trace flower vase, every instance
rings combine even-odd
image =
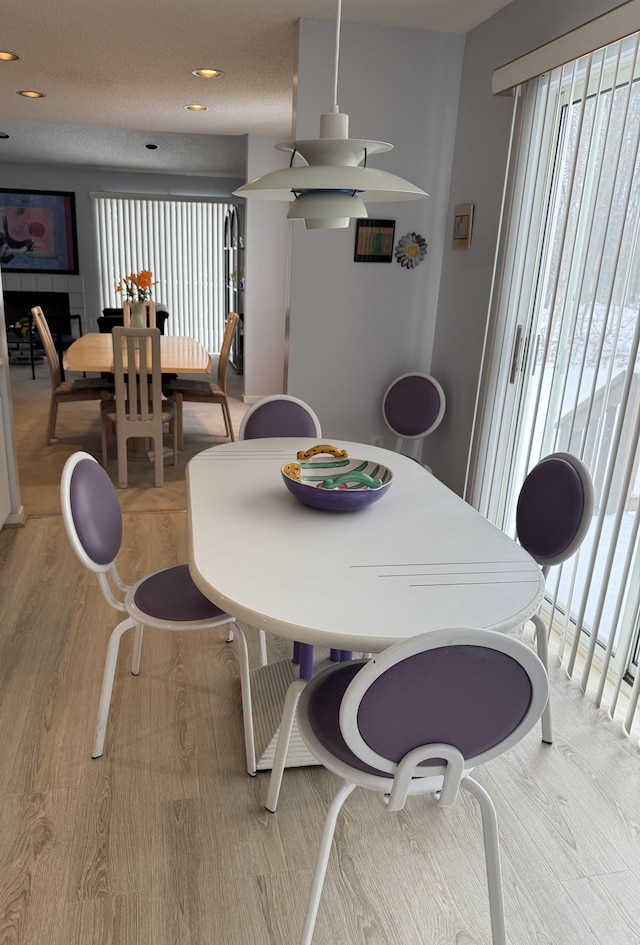
[[[146,328],[146,302],[130,302],[130,311],[129,328]]]

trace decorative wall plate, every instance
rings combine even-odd
[[[400,238],[395,249],[395,254],[396,260],[403,268],[412,269],[418,266],[427,255],[427,244],[425,240],[421,235],[414,232],[410,232]]]

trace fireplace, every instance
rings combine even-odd
[[[3,292],[5,312],[5,319],[7,326],[14,325],[18,320],[29,316],[31,309],[35,306],[41,307],[52,329],[68,335],[72,335],[69,296],[67,292],[50,292],[37,290],[30,291],[14,291],[8,290]]]
[[[31,309],[36,306],[41,307],[49,326],[60,361],[61,380],[64,380],[64,370],[62,366],[62,356],[64,351],[74,339],[73,322],[77,323],[75,336],[82,334],[80,314],[71,315],[69,296],[67,292],[55,292],[36,290],[5,290],[3,294],[10,359],[11,363],[30,363],[33,378],[35,375],[35,361],[42,358],[41,346],[37,334],[31,324]],[[23,319],[29,320],[28,326],[14,329],[15,325]]]

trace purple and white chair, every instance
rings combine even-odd
[[[302,400],[290,395],[278,394],[265,397],[251,406],[242,419],[239,431],[239,441],[269,437],[314,437],[319,439],[323,436],[319,419],[311,407]],[[293,662],[300,666],[300,677],[306,679],[311,677],[313,665],[313,649],[312,645],[295,642],[293,646]],[[243,692],[243,705],[251,706],[252,702],[248,654],[244,638],[239,636],[241,685]],[[254,741],[253,721],[251,711],[245,713],[243,708],[245,735],[245,744],[253,749]],[[263,630],[258,627],[259,665],[263,666],[267,663],[266,638]],[[256,763],[254,758],[253,764],[248,766],[248,773],[252,775],[256,773]]]
[[[338,664],[318,674],[303,690],[298,707],[298,726],[303,739],[317,761],[344,780],[328,810],[316,865],[300,945],[311,943],[337,819],[344,802],[357,786],[378,793],[389,812],[401,810],[410,796],[436,795],[440,807],[453,805],[461,788],[474,796],[481,810],[493,945],[506,944],[502,884],[496,811],[488,792],[470,776],[474,767],[492,760],[518,743],[538,721],[549,696],[546,670],[537,656],[525,643],[501,633],[473,628],[430,631],[393,646],[370,660]]]
[[[397,436],[395,450],[402,453],[405,440],[411,441],[410,456],[422,464],[422,451],[424,438],[434,431],[442,421],[446,407],[446,400],[444,392],[438,381],[430,375],[417,372],[409,372],[398,377],[388,387],[383,397],[382,406],[383,418],[389,430]]]
[[[541,567],[545,580],[551,567],[563,563],[577,551],[586,535],[591,524],[594,504],[594,490],[589,472],[580,459],[568,453],[558,452],[541,459],[527,476],[520,490],[516,512],[516,531],[519,542]],[[548,670],[548,644],[549,630],[539,613],[532,617],[538,654],[544,665]],[[549,703],[542,717],[542,740],[550,744],[552,740],[551,708]]]
[[[310,406],[300,399],[289,395],[279,394],[265,397],[251,406],[242,419],[238,439],[244,440],[267,437],[291,436],[298,437],[322,437],[320,420]]]
[[[132,666],[132,674],[139,675],[143,631],[144,627],[175,631],[191,631],[235,624],[233,618],[217,607],[202,594],[193,582],[186,564],[164,569],[143,578],[131,587],[120,578],[115,562],[122,540],[122,515],[116,492],[110,478],[94,457],[85,452],[75,452],[65,463],[61,483],[61,501],[64,524],[71,544],[80,561],[96,575],[106,600],[117,611],[126,615],[111,633],[106,656],[92,758],[98,758],[103,754],[104,744],[120,640],[124,633],[131,629],[135,630]]]

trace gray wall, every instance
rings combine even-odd
[[[513,104],[511,97],[494,97],[491,92],[491,77],[494,69],[620,4],[614,0],[516,0],[467,36],[458,112],[458,120],[449,199],[449,217],[457,204],[475,203],[475,215],[471,250],[455,250],[445,243],[432,362],[432,370],[447,392],[447,411],[442,425],[428,440],[424,454],[435,474],[458,492],[463,492],[483,338],[486,323]]]

